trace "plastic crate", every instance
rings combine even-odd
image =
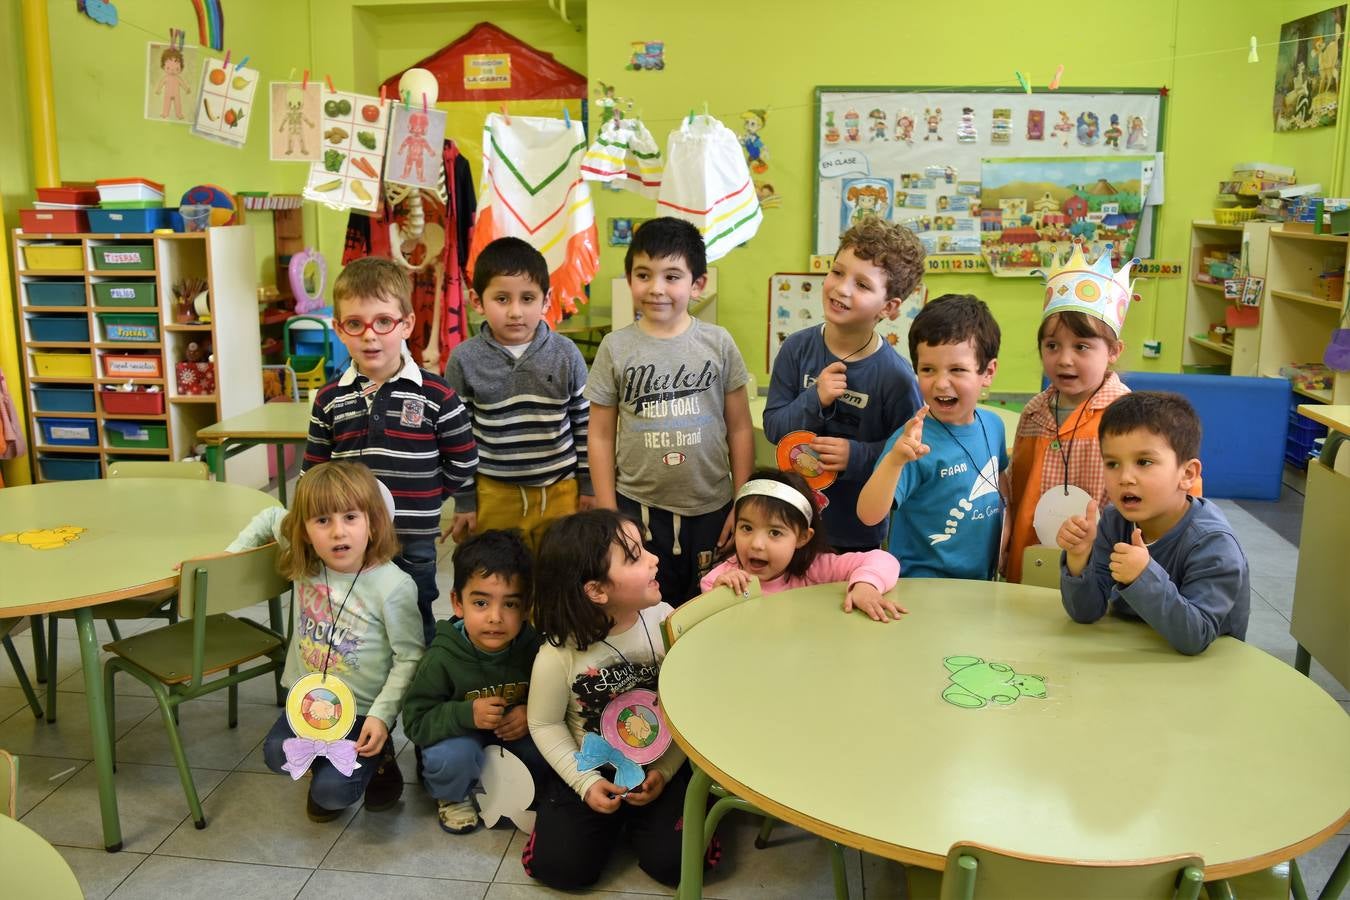
[[[1287,435],[1287,440],[1296,442],[1302,445],[1311,445],[1314,440],[1327,434],[1328,430],[1326,425],[1316,422],[1296,412],[1291,412],[1289,419],[1289,429]]]
[[[133,354],[109,354],[102,355],[102,366],[105,377],[114,378],[140,378],[157,379],[162,377],[161,358],[157,355]]]
[[[119,202],[141,200],[154,200],[162,204],[164,195],[164,185],[144,178],[132,177],[133,178],[100,179],[95,182],[101,202]]]
[[[147,234],[161,228],[169,227],[168,210],[159,205],[158,207],[117,209],[88,209],[88,226],[91,233],[137,234]]]
[[[39,342],[89,342],[89,320],[83,316],[33,315],[26,318],[31,341]]]
[[[107,282],[95,282],[93,286],[95,305],[110,307],[155,307],[157,298],[156,283],[149,281],[109,281]]]
[[[103,423],[104,434],[108,447],[124,449],[168,449],[167,427],[164,423],[134,421],[128,422],[108,420]]]
[[[154,254],[152,244],[109,244],[92,246],[94,268],[98,270],[132,270],[145,271],[155,269]]]
[[[86,305],[86,295],[84,282],[46,281],[32,281],[24,283],[24,287],[27,305],[34,306],[73,307],[81,307]]]
[[[92,388],[38,385],[33,385],[32,392],[36,412],[95,412],[94,392]]]
[[[1253,219],[1257,213],[1257,207],[1234,207],[1230,208],[1214,208],[1214,223],[1221,225],[1236,225]]]
[[[90,183],[70,183],[55,187],[37,187],[36,192],[36,199],[40,202],[90,207],[99,204],[99,195],[95,186]]]
[[[84,271],[84,261],[82,247],[77,244],[30,244],[23,247],[26,269],[34,271]]]
[[[90,211],[82,209],[20,209],[20,221],[23,232],[30,234],[79,234],[89,231],[91,219],[85,214]]]
[[[49,481],[78,480],[90,480],[100,478],[102,473],[99,458],[50,455],[38,455],[39,470],[42,478]]]
[[[43,444],[49,446],[98,446],[95,420],[80,418],[48,418],[38,417],[36,420],[40,430]]]
[[[155,342],[159,340],[159,326],[158,317],[153,314],[97,313],[106,340],[110,342]]]
[[[94,374],[93,357],[87,353],[35,352],[32,356],[35,369],[38,377],[69,378],[92,378]]]
[[[163,414],[165,410],[165,395],[161,392],[141,391],[105,390],[100,393],[104,412],[108,414],[133,415],[156,415]]]

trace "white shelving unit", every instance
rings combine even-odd
[[[1216,342],[1207,336],[1212,323],[1225,321],[1225,309],[1232,305],[1224,296],[1222,284],[1212,284],[1196,280],[1206,248],[1223,247],[1237,253],[1246,252],[1249,275],[1265,277],[1267,273],[1268,238],[1274,223],[1252,222],[1239,225],[1221,225],[1208,221],[1192,222],[1186,311],[1182,363],[1187,366],[1223,367],[1229,374],[1253,376],[1259,372],[1260,326],[1235,328],[1232,344]]]
[[[1295,363],[1320,363],[1334,330],[1339,327],[1346,303],[1345,289],[1336,299],[1325,299],[1314,293],[1318,275],[1336,268],[1345,269],[1350,259],[1350,237],[1277,230],[1270,231],[1266,292],[1262,307],[1259,355],[1259,375],[1280,378],[1280,367]],[[1339,405],[1350,404],[1350,373],[1334,373],[1331,389],[1321,390],[1294,387],[1295,393],[1319,402]]]

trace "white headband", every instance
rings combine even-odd
[[[811,502],[796,489],[784,483],[774,480],[761,478],[748,481],[738,491],[735,500],[738,504],[745,497],[757,495],[768,496],[786,503],[802,514],[808,527],[812,520],[813,508]]]

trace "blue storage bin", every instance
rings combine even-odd
[[[41,342],[89,342],[89,325],[87,317],[79,316],[34,315],[26,317],[32,341]]]
[[[101,465],[97,457],[58,456],[60,455],[39,455],[38,464],[42,478],[49,481],[70,480],[89,480],[101,478]]]
[[[170,227],[169,210],[162,207],[139,209],[89,209],[88,214],[91,233],[148,234],[157,229]]]
[[[59,418],[38,418],[37,422],[41,431],[43,444],[49,446],[98,446],[98,439],[95,419]]]
[[[95,412],[94,392],[92,388],[45,385],[34,385],[32,389],[36,412]]]
[[[86,305],[86,296],[85,285],[83,281],[66,282],[62,281],[31,281],[24,284],[27,305],[38,306],[78,307]]]

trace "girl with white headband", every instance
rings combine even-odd
[[[769,594],[787,589],[834,582],[846,582],[847,589],[842,609],[847,613],[857,608],[876,621],[888,622],[908,611],[883,595],[897,584],[900,564],[892,554],[881,550],[837,554],[830,552],[813,491],[798,474],[765,469],[756,471],[737,493],[734,506],[734,553],[713,569],[700,581],[703,592],[724,584],[739,592],[746,592],[752,576],[759,579],[762,593]]]

